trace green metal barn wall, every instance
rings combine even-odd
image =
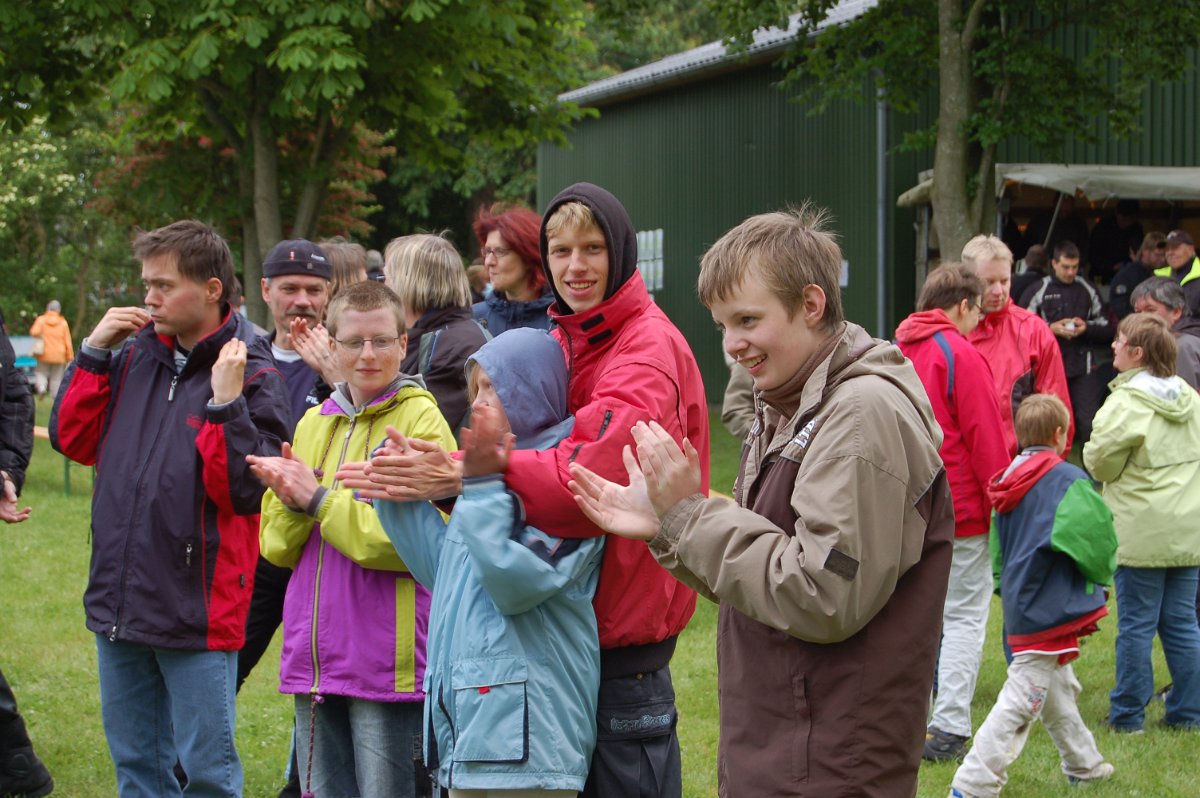
[[[663,229],[664,281],[654,297],[686,335],[703,370],[710,401],[719,401],[728,375],[722,359],[720,340],[707,310],[697,302],[694,289],[700,256],[720,235],[750,215],[811,200],[832,211],[849,266],[849,284],[843,293],[847,316],[875,331],[877,287],[876,106],[872,103],[841,103],[814,117],[799,103],[784,101],[773,83],[780,73],[764,66],[603,108],[600,118],[582,121],[570,135],[572,149],[544,146],[539,154],[538,195],[542,208],[562,188],[576,181],[590,181],[608,188],[625,204],[637,230]],[[916,177],[914,166],[902,180],[901,191]],[[897,251],[889,229],[888,252]],[[907,257],[912,243],[900,247]],[[895,185],[889,187],[890,199],[897,193]]]

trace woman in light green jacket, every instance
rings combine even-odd
[[[1111,383],[1112,393],[1095,417],[1092,435],[1083,452],[1084,463],[1095,478],[1104,482],[1103,495],[1112,510],[1118,538],[1116,585],[1118,609],[1118,634],[1116,644],[1116,685],[1110,695],[1109,725],[1117,731],[1134,732],[1142,729],[1145,706],[1153,693],[1152,644],[1157,631],[1175,685],[1167,697],[1164,725],[1200,730],[1200,627],[1197,622],[1197,594],[1200,577],[1200,455],[1200,396],[1175,374],[1176,341],[1165,320],[1143,312],[1124,318],[1113,343],[1114,365],[1121,374]]]

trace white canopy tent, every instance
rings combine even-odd
[[[1112,198],[1167,201],[1200,200],[1200,167],[1164,167],[1116,165],[999,164],[996,168],[998,197],[1008,182],[1036,185],[1069,194],[1081,191],[1089,200],[1096,201]]]
[[[1010,183],[1033,185],[1072,194],[1079,190],[1093,202],[1112,198],[1173,201],[1200,200],[1200,167],[1165,167],[1120,165],[1021,163],[1017,164],[999,164],[995,167],[997,196],[1001,196]],[[902,207],[912,207],[931,203],[932,171],[922,172],[920,183],[900,195],[896,203]]]

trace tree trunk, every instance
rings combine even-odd
[[[255,82],[256,96],[254,100],[249,123],[253,177],[253,205],[257,244],[256,254],[259,264],[272,247],[283,239],[278,174],[278,148],[269,118],[267,90],[267,80],[263,74]]]
[[[238,181],[242,223],[243,253],[243,290],[248,318],[268,330],[273,329],[273,322],[269,317],[268,309],[262,297],[261,285],[263,257],[259,253],[259,242],[253,209],[254,205],[254,168],[249,159],[243,155],[239,158],[238,169]]]
[[[314,239],[317,234],[320,214],[328,194],[329,184],[336,164],[350,139],[351,125],[346,119],[338,127],[327,114],[319,125],[307,166],[307,176],[297,204],[294,226],[295,237]]]
[[[93,226],[87,225],[85,233],[85,252],[82,262],[78,264],[75,275],[76,301],[76,312],[73,320],[70,325],[75,337],[81,339],[86,333],[83,329],[89,306],[89,298],[90,290],[89,275],[95,260],[95,242],[96,234]]]
[[[969,145],[966,133],[966,124],[974,105],[972,83],[970,77],[970,40],[962,29],[962,11],[960,0],[939,0],[939,103],[932,192],[932,205],[942,261],[957,261],[965,244],[974,234],[968,191],[969,161]]]

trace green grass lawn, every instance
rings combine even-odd
[[[116,786],[100,722],[93,636],[85,629],[81,600],[88,568],[90,469],[71,467],[72,496],[63,496],[63,461],[43,440],[38,442],[23,499],[34,507],[33,518],[21,525],[0,527],[0,666],[13,686],[39,753],[55,775],[58,795],[71,798],[113,795]],[[1200,749],[1200,735],[1162,731],[1154,725],[1163,712],[1159,703],[1149,709],[1146,735],[1135,737],[1113,735],[1098,726],[1107,709],[1107,691],[1112,685],[1115,620],[1102,622],[1103,632],[1090,639],[1075,669],[1085,689],[1079,703],[1104,755],[1118,768],[1114,780],[1089,791],[1095,796],[1200,796],[1196,762]],[[704,601],[683,637],[672,665],[680,709],[686,797],[705,798],[716,795],[717,706],[714,646],[716,607]],[[291,700],[277,693],[279,638],[242,690],[238,707],[238,745],[246,770],[246,795],[255,798],[274,796],[280,785],[289,743]],[[1035,729],[1023,757],[1013,767],[1005,795],[1032,798],[1063,795],[1067,786],[1058,769],[1057,755],[1044,730]],[[999,642],[999,604],[993,608],[984,665],[974,707],[974,723],[978,728],[1003,681],[1004,667]],[[728,493],[737,469],[738,447],[713,418],[713,488]],[[945,797],[954,765],[926,765],[921,770],[919,796]],[[1166,668],[1156,647],[1156,668],[1160,684],[1166,680]]]

